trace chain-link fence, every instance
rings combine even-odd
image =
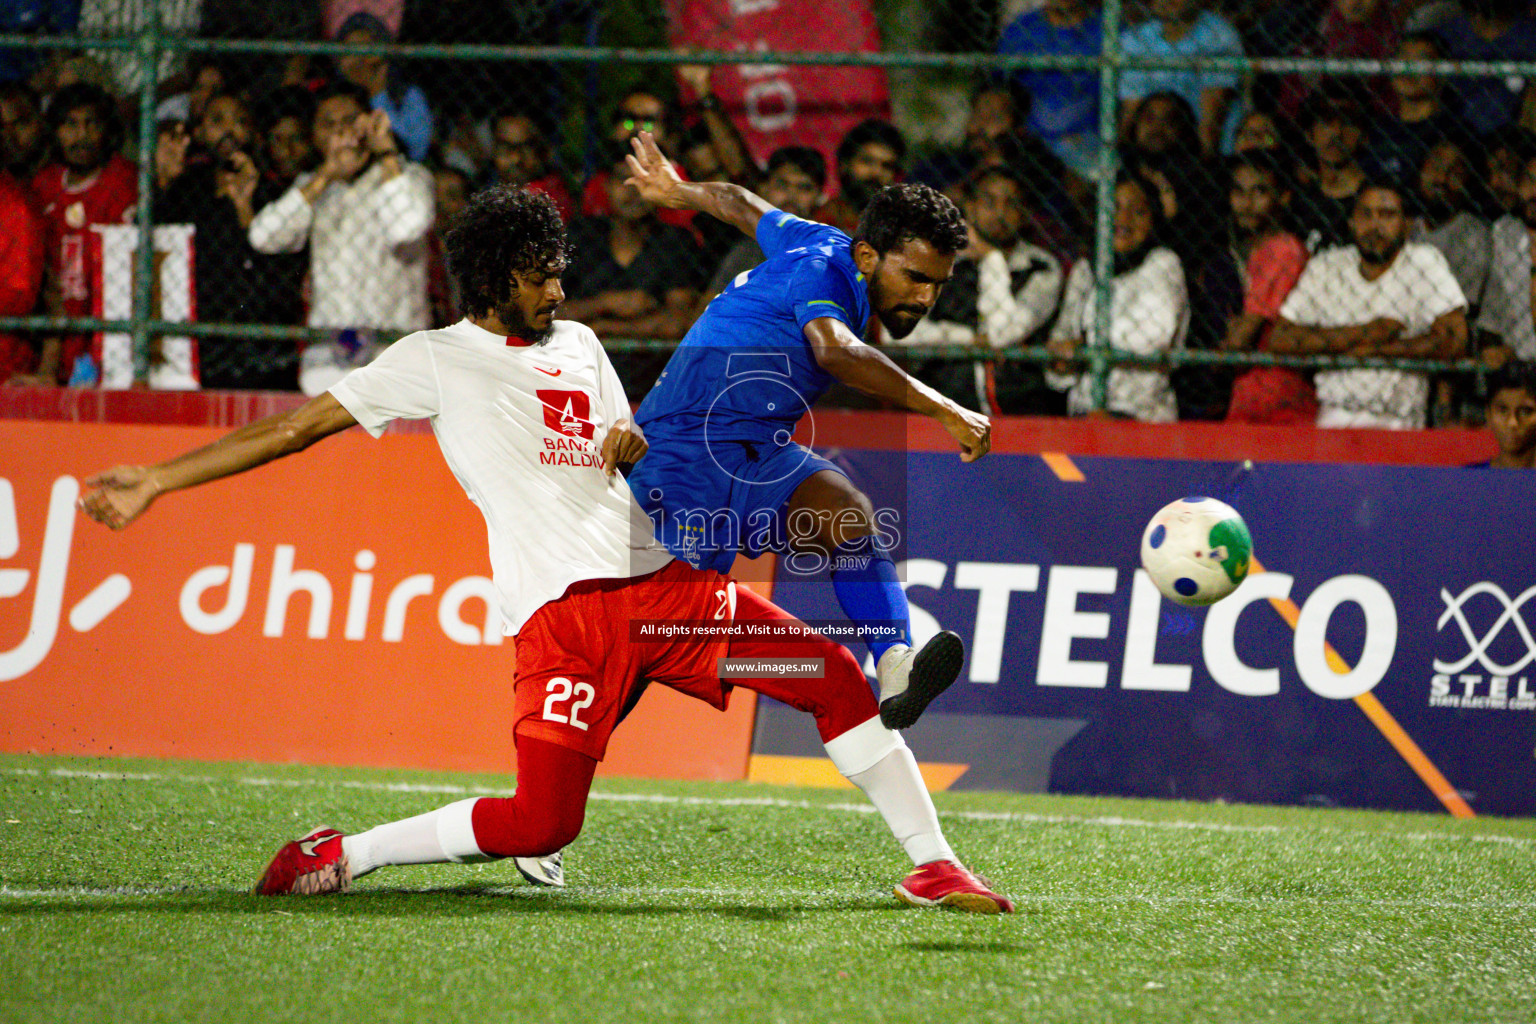
[[[1536,70],[1536,24],[1523,4],[1336,0],[1295,4],[1153,0],[1149,7],[1073,0],[880,0],[828,5],[808,0],[263,0],[87,0],[9,6],[0,19],[0,133],[4,145],[7,301],[0,309],[4,369],[21,379],[98,386],[321,389],[399,335],[463,315],[443,253],[443,228],[474,191],[498,180],[547,191],[568,219],[573,247],[564,315],[594,326],[638,399],[711,296],[763,257],[754,242],[706,216],[650,209],[625,186],[617,164],[628,136],[649,129],[688,177],[741,182],[784,208],[852,230],[870,194],[893,179],[921,181],[952,195],[969,218],[972,239],[929,317],[905,340],[871,335],[917,375],[968,406],[994,412],[1395,426],[1459,423],[1478,414],[1482,368],[1536,355],[1530,236],[1536,225],[1536,107],[1525,79]],[[156,224],[149,247],[135,225]]]

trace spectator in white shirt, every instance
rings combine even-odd
[[[1189,325],[1189,304],[1183,268],[1175,252],[1163,242],[1164,221],[1158,188],[1137,175],[1122,173],[1116,183],[1109,347],[1145,355],[1183,348]],[[1177,404],[1166,369],[1126,365],[1113,368],[1107,377],[1105,409],[1109,414],[1149,422],[1174,422],[1177,418]],[[1077,262],[1068,277],[1061,310],[1048,347],[1061,361],[1081,360],[1083,347],[1097,343],[1097,292],[1091,259]],[[1063,374],[1059,363],[1047,375],[1048,382],[1059,390],[1069,388],[1068,412],[1080,415],[1094,410],[1092,373]]]
[[[1524,162],[1518,181],[1518,201],[1512,212],[1502,217],[1493,225],[1491,263],[1478,326],[1498,337],[1498,346],[1484,353],[1484,358],[1498,365],[1509,359],[1536,360],[1536,319],[1533,315],[1532,291],[1536,278],[1536,262],[1532,258],[1532,241],[1536,234],[1536,155]]]
[[[1038,345],[1060,302],[1063,274],[1059,259],[1022,236],[1030,217],[1023,178],[1009,167],[985,167],[967,183],[963,204],[970,232],[970,246],[957,257],[952,277],[927,317],[900,344],[933,345],[969,345],[995,350],[1032,343]],[[1010,361],[1000,364],[966,360],[932,367],[918,375],[961,404],[982,412],[1041,413],[1054,410],[1032,407],[1037,404],[1060,405],[1054,393],[1044,388],[1037,365]]]
[[[310,245],[312,298],[308,321],[312,327],[373,328],[405,332],[429,327],[427,276],[428,258],[427,234],[433,220],[433,178],[423,167],[403,161],[386,112],[368,110],[368,97],[354,85],[339,83],[326,88],[318,97],[312,137],[323,161],[317,171],[300,175],[286,193],[258,213],[248,227],[251,246],[263,253],[296,252]],[[373,347],[349,334],[335,344],[310,346],[302,357],[300,383],[305,393],[319,393],[359,362],[371,358]]]
[[[1468,336],[1466,300],[1444,256],[1430,244],[1408,242],[1409,221],[1404,210],[1404,195],[1398,186],[1372,182],[1356,195],[1349,224],[1353,245],[1316,253],[1282,306],[1269,344],[1273,353],[1320,354],[1453,360],[1465,351]],[[1390,369],[1323,370],[1315,374],[1319,405],[1318,427],[1422,428],[1426,423],[1429,387],[1426,374]]]

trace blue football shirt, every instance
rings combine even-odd
[[[840,230],[774,209],[760,218],[755,236],[767,258],[762,264],[737,276],[709,305],[683,340],[638,411],[636,419],[652,443],[671,440],[696,441],[786,442],[800,419],[834,381],[820,366],[802,330],[810,321],[827,316],[844,322],[856,336],[862,337],[870,314],[866,285],[851,256],[849,236]]]

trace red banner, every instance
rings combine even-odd
[[[157,461],[217,438],[223,429],[0,422],[0,750],[500,771],[515,767],[512,739],[513,648],[491,607],[485,524],[453,479],[429,435],[392,436],[376,441],[355,430],[253,472],[160,499],[140,522],[114,534],[74,510],[81,478],[114,464]],[[755,701],[740,693],[727,714],[656,686],[615,736],[602,772],[672,778],[745,778]]]
[[[858,122],[871,117],[890,119],[889,92],[883,68],[760,64],[716,66],[712,81],[716,95],[745,138],[760,165],[773,150],[788,145],[811,146],[823,152],[835,182],[835,150],[842,136]],[[668,0],[671,42],[677,47],[749,53],[810,51],[821,52],[879,52],[880,40],[871,5],[865,0],[830,4],[807,0]]]

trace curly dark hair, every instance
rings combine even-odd
[[[883,255],[914,239],[925,241],[942,255],[952,255],[966,248],[968,241],[966,221],[954,203],[941,193],[925,185],[912,183],[888,185],[875,194],[861,216],[853,241],[867,243],[878,253]]]
[[[851,128],[841,140],[836,151],[836,160],[841,165],[851,161],[861,147],[871,143],[878,143],[891,149],[899,162],[904,162],[908,144],[898,128],[888,122],[877,118],[869,118]]]
[[[103,158],[116,151],[122,143],[122,125],[117,113],[117,105],[111,94],[97,85],[85,82],[76,82],[64,86],[55,92],[47,108],[46,121],[51,137],[56,140],[59,129],[73,111],[80,108],[92,108],[105,130],[105,146]]]
[[[513,272],[564,271],[568,249],[565,227],[554,201],[544,193],[506,185],[496,185],[478,192],[455,218],[445,238],[449,270],[461,288],[465,311],[476,316],[488,316],[511,298]]]

